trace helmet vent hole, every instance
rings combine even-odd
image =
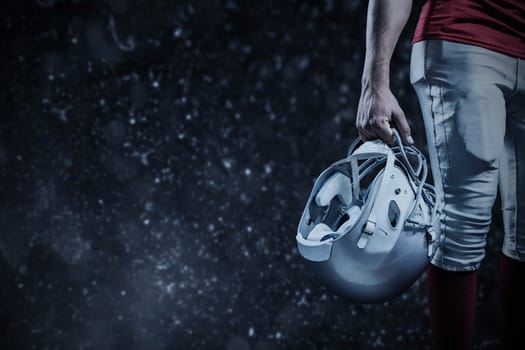
[[[388,214],[388,218],[391,226],[394,228],[396,228],[400,220],[400,210],[397,204],[394,200],[391,200],[389,204]]]

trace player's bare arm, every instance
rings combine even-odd
[[[371,0],[368,7],[366,37],[366,49],[362,80],[362,89],[357,111],[356,124],[360,137],[364,140],[379,138],[388,143],[393,143],[393,137],[391,128],[395,127],[399,131],[405,142],[412,144],[413,142],[409,125],[402,109],[390,89],[390,64],[392,55],[401,33],[409,18],[412,6],[412,0],[398,0],[394,1],[382,0]]]

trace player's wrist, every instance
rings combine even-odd
[[[366,91],[370,93],[376,94],[380,94],[381,95],[389,92],[390,88],[388,79],[379,77],[371,78],[367,77],[363,77],[361,84],[362,92]]]

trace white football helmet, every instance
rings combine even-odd
[[[362,142],[358,139],[351,145],[347,157],[332,164],[316,180],[299,223],[296,239],[299,251],[322,283],[338,294],[355,302],[366,303],[377,303],[387,301],[399,295],[413,284],[421,275],[434,255],[440,235],[439,219],[443,201],[431,185],[425,182],[427,175],[427,160],[415,146],[404,146],[398,133],[394,128],[396,143],[391,147],[380,140]]]

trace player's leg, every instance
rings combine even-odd
[[[508,63],[503,55],[469,45],[436,40],[416,44],[413,49],[411,67],[411,80],[418,96],[424,120],[428,143],[428,148],[435,186],[443,193],[444,209],[441,219],[442,235],[440,244],[427,275],[428,300],[434,349],[471,349],[474,328],[476,292],[476,272],[485,255],[486,236],[490,226],[493,205],[497,194],[499,173],[499,159],[504,146],[505,124],[505,96],[512,90],[502,71]]]
[[[517,60],[514,66],[516,80],[515,89],[507,102],[507,130],[505,138],[505,151],[502,156],[500,168],[500,187],[502,203],[502,209],[504,228],[504,239],[500,263],[500,300],[502,320],[502,349],[514,349],[515,345],[520,343],[525,331],[525,324],[518,321],[525,312],[525,179],[525,60]]]

